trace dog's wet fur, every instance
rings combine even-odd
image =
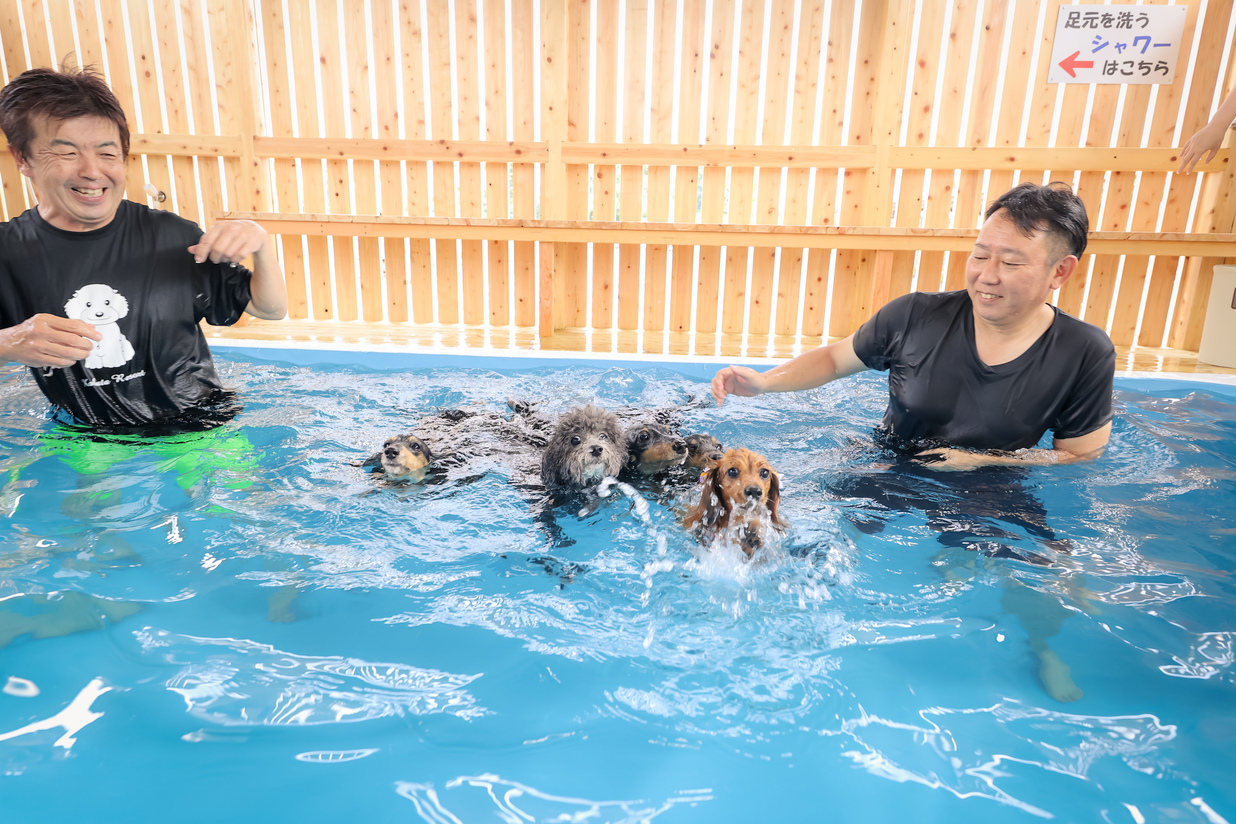
[[[697,532],[701,540],[734,539],[747,556],[751,557],[765,543],[765,528],[769,526],[782,531],[788,526],[779,516],[780,492],[780,479],[765,457],[748,449],[737,448],[726,451],[716,466],[706,469],[701,479],[702,487],[699,503],[686,515],[683,523],[686,528]]]
[[[592,404],[568,409],[553,427],[553,433],[542,456],[541,479],[546,488],[551,491],[581,491],[595,487],[606,477],[617,476],[627,460],[627,447],[620,421],[614,414]]]

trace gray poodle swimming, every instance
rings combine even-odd
[[[597,406],[589,404],[568,410],[558,421],[542,457],[541,478],[546,487],[551,490],[571,490],[578,491],[598,485],[605,477],[617,475],[627,461],[628,453],[621,423],[615,415]]]

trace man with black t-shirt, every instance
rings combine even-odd
[[[809,389],[867,369],[888,370],[890,400],[880,429],[884,445],[933,459],[932,468],[967,469],[987,465],[1033,465],[1089,459],[1102,453],[1111,431],[1115,349],[1103,330],[1074,318],[1047,302],[1075,271],[1087,242],[1088,223],[1083,203],[1067,186],[1023,183],[991,204],[966,267],[966,291],[909,294],[891,301],[849,337],[808,352],[763,373],[739,365],[722,368],[712,380],[712,392],[719,405],[727,395],[753,396],[761,393]],[[1051,449],[1033,448],[1049,429],[1054,435]]]
[[[270,320],[285,316],[287,299],[281,268],[265,230],[253,221],[218,221],[204,235],[196,223],[124,199],[130,133],[122,108],[102,78],[88,71],[33,69],[19,75],[0,91],[0,124],[20,171],[33,182],[39,205],[0,226],[0,359],[28,365],[45,396],[80,422],[97,426],[138,426],[180,418],[215,400],[223,389],[198,322],[230,326],[245,312]],[[252,254],[253,272],[237,263]]]
[[[764,373],[734,365],[718,371],[711,384],[718,405],[728,396],[809,389],[867,369],[889,371],[889,401],[876,442],[904,456],[884,472],[856,472],[835,482],[837,496],[872,500],[856,524],[864,533],[883,530],[882,512],[921,509],[941,545],[1044,565],[1053,552],[1069,552],[1069,542],[1048,529],[1044,507],[1020,484],[1030,466],[1091,459],[1101,454],[1111,434],[1115,352],[1106,332],[1058,310],[1047,301],[1075,272],[1087,241],[1088,222],[1083,203],[1067,186],[1024,184],[1012,189],[991,204],[967,264],[965,291],[908,294],[893,300],[847,338],[805,353]],[[1007,578],[1001,603],[1020,619],[1039,664],[1038,675],[1049,696],[1065,703],[1083,697],[1069,669],[1048,644],[1072,610],[1054,596]],[[955,559],[932,564],[954,578],[975,564]],[[935,469],[973,470],[948,483]],[[1036,448],[1048,429],[1053,433],[1051,448]],[[1029,551],[1015,548],[1027,536],[1037,548]],[[1012,533],[992,521],[1016,527]]]

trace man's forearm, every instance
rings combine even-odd
[[[275,252],[273,239],[269,239],[264,246],[253,254],[253,273],[250,283],[251,300],[248,309],[249,313],[263,319],[272,320],[282,319],[287,313],[287,295],[284,277]]]
[[[834,344],[818,347],[778,366],[765,373],[766,391],[773,392],[799,391],[818,387],[837,379],[853,374],[866,368],[854,353],[851,339],[847,338]]]

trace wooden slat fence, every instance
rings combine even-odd
[[[1197,349],[1213,264],[1236,258],[1236,188],[1228,150],[1193,176],[1176,176],[1177,146],[1204,124],[1235,81],[1233,0],[1190,0],[1177,80],[1170,87],[1048,84],[1048,59],[1060,0],[571,0],[14,0],[0,7],[0,67],[6,80],[32,66],[86,63],[104,71],[130,116],[133,138],[128,196],[206,224],[226,214],[255,216],[277,234],[292,301],[287,323],[327,321],[529,329],[635,330],[648,337],[687,332],[705,353],[722,337],[816,340],[846,335],[888,299],[908,291],[957,288],[985,204],[1017,181],[1067,180],[1086,201],[1095,235],[1079,273],[1056,297],[1061,307],[1107,329],[1117,344]],[[6,219],[33,205],[33,195],[8,154],[0,156],[0,206]]]

